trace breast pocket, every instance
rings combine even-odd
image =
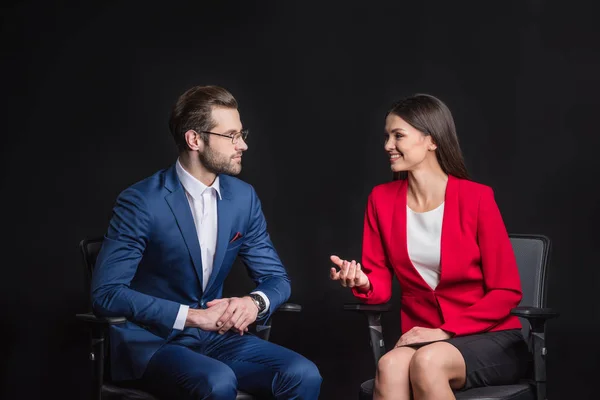
[[[239,240],[232,243],[229,243],[229,244],[226,251],[228,253],[236,251],[238,251],[242,244],[242,240]]]

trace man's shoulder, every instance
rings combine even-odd
[[[232,192],[233,194],[246,193],[251,193],[254,189],[252,185],[236,177],[230,175],[220,174],[219,177],[221,187]]]
[[[126,188],[121,192],[121,195],[128,193],[134,192],[140,195],[145,196],[154,195],[159,192],[165,190],[165,183],[167,172],[169,168],[165,169],[162,169],[147,177],[137,181]]]

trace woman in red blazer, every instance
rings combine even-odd
[[[456,134],[452,115],[444,103],[430,95],[416,95],[396,103],[386,116],[385,150],[389,157],[392,170],[400,179],[374,187],[369,197],[364,223],[362,264],[332,256],[331,260],[339,269],[331,268],[331,278],[352,289],[355,296],[368,304],[384,303],[390,300],[393,274],[398,278],[401,288],[401,336],[395,347],[379,360],[375,381],[374,399],[410,399],[411,394],[416,399],[454,399],[453,390],[462,390],[473,387],[515,383],[526,373],[530,353],[520,331],[520,321],[510,314],[510,310],[518,305],[522,296],[519,275],[510,241],[491,188],[469,180]]]

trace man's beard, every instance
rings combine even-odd
[[[204,167],[212,173],[217,174],[238,175],[241,171],[241,163],[232,163],[232,158],[222,154],[213,151],[210,146],[206,146],[204,152],[198,154],[200,161]]]

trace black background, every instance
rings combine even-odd
[[[412,2],[392,0],[377,2],[230,2],[226,1],[174,2],[20,2],[2,6],[1,52],[3,233],[2,237],[0,398],[36,399],[60,389],[62,398],[84,399],[88,388],[87,341],[75,322],[74,313],[86,311],[88,295],[77,245],[81,238],[104,234],[115,198],[123,188],[173,163],[177,154],[166,124],[171,106],[182,92],[196,84],[221,84],[237,97],[244,126],[252,130],[241,177],[254,185],[262,201],[272,239],[292,279],[292,299],[305,307],[303,313],[276,318],[272,339],[315,360],[324,378],[321,399],[355,398],[358,385],[374,373],[366,326],[361,316],[341,311],[342,303],[353,300],[349,292],[328,280],[329,254],[360,259],[363,210],[370,188],[391,178],[382,147],[383,115],[394,99],[420,91],[440,97],[452,109],[468,167],[474,179],[493,187],[508,230],[515,233],[544,233],[554,241],[548,288],[548,303],[562,314],[548,325],[548,374],[550,399],[592,398],[600,351],[595,344],[599,336],[597,228],[599,222],[598,169],[598,91],[600,87],[600,55],[599,6],[594,1]],[[240,263],[227,281],[228,294],[244,294],[251,286]],[[391,344],[399,335],[397,308],[385,317],[386,337]]]

